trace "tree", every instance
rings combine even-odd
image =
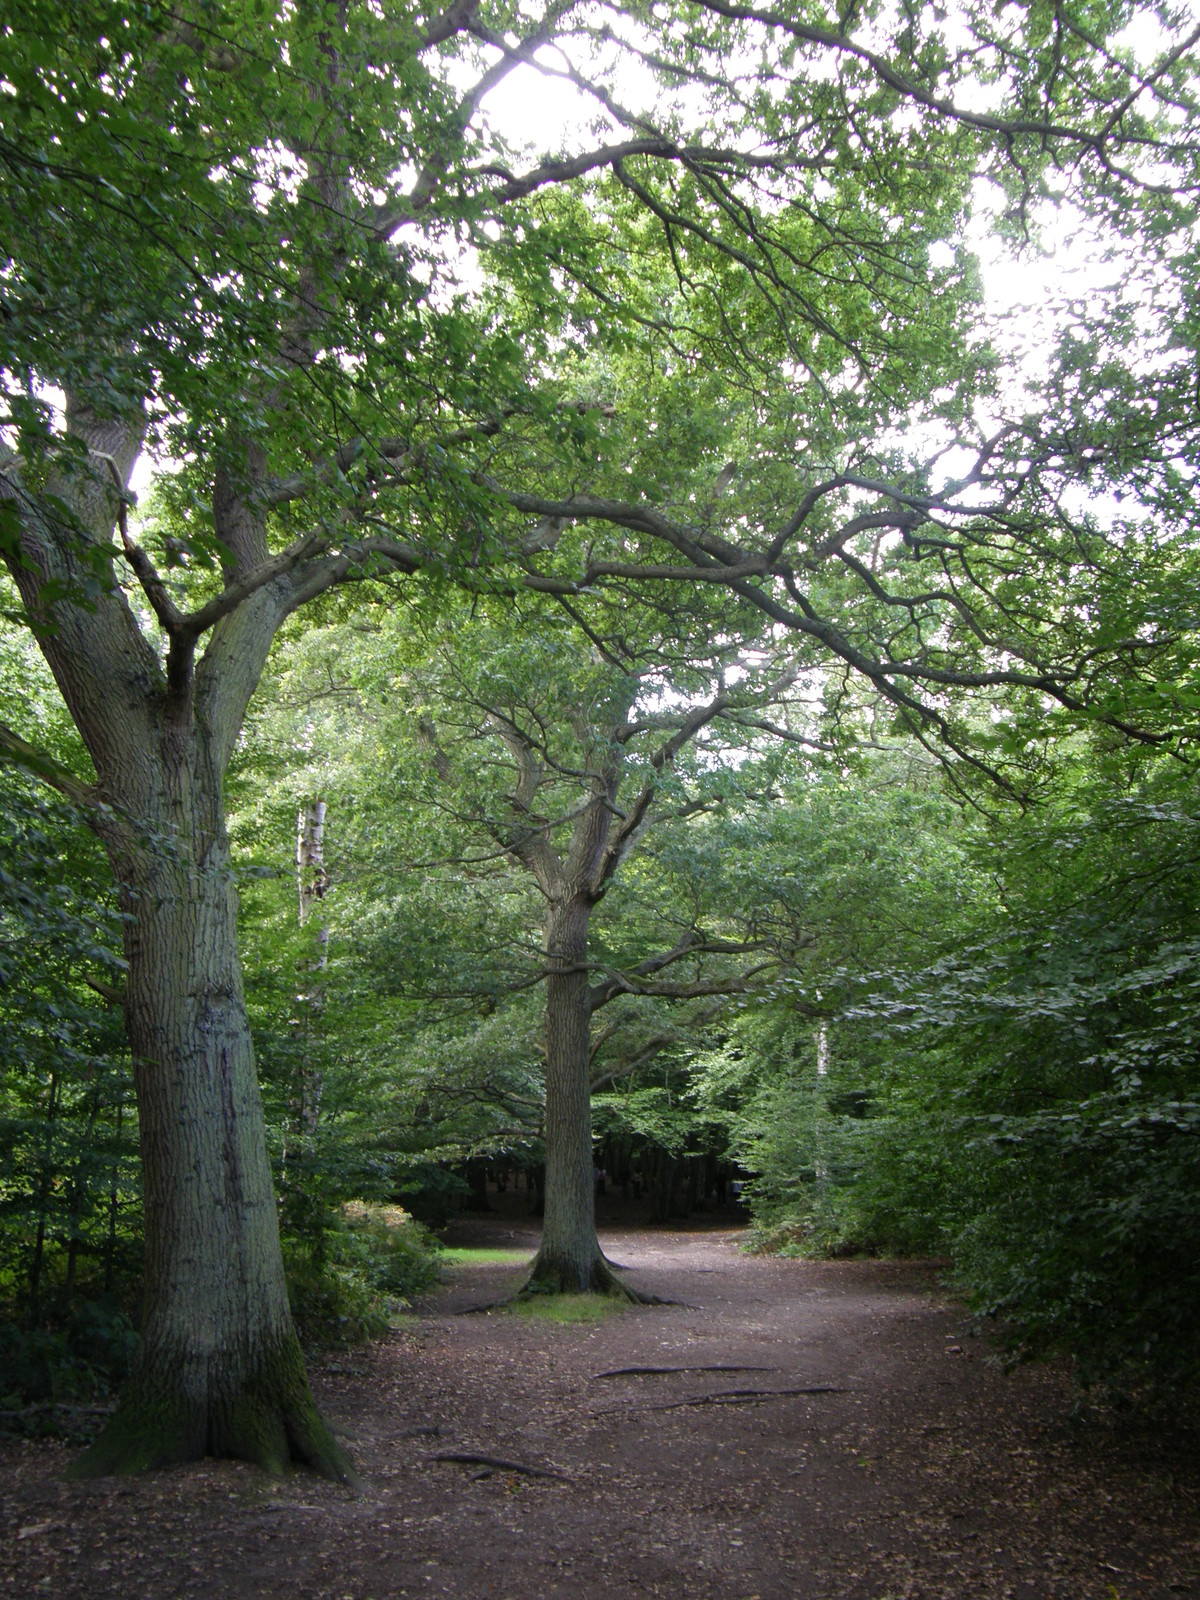
[[[1079,175],[1102,209],[1138,192],[1145,237],[1164,239],[1170,205],[1143,188],[1150,160],[1168,185],[1189,182],[1195,145],[1155,111],[1191,107],[1184,40],[1146,70],[1091,40],[1111,23],[970,18],[1002,105],[995,114],[960,109],[976,78],[975,49],[952,46],[935,17],[916,22],[810,25],[708,0],[679,27],[551,5],[536,14],[469,4],[431,13],[303,4],[261,14],[232,3],[173,12],[37,0],[8,22],[0,128],[8,224],[3,294],[3,544],[14,582],[87,751],[90,773],[63,770],[9,729],[2,747],[86,809],[109,854],[125,920],[125,1021],[135,1063],[146,1194],[146,1312],[134,1372],[113,1422],[80,1469],[140,1467],[212,1450],[277,1466],[292,1456],[339,1476],[350,1468],[313,1408],[287,1309],[241,980],[221,784],[273,637],[288,615],[332,586],[380,572],[476,575],[532,539],[522,583],[571,592],[625,572],[721,582],[866,672],[902,711],[953,738],[931,699],[917,706],[904,685],[1011,682],[1076,707],[1081,656],[1101,698],[1115,688],[1091,662],[1144,660],[1103,626],[1073,625],[1046,659],[1047,611],[1008,630],[1038,584],[1062,594],[1073,530],[1047,551],[1003,491],[985,526],[1002,529],[1000,565],[1020,564],[1013,595],[982,590],[983,624],[951,658],[922,631],[961,603],[952,591],[982,518],[960,496],[908,479],[881,491],[856,445],[908,417],[915,393],[937,396],[927,409],[961,423],[989,365],[954,324],[970,286],[966,260],[936,269],[928,249],[961,218],[975,165],[991,163],[1022,204],[1056,163]],[[652,478],[637,499],[590,499],[598,413],[553,372],[566,335],[578,330],[613,341],[646,338],[679,352],[676,381],[721,339],[742,382],[787,359],[789,403],[774,410],[753,495],[797,508],[749,553],[657,509]],[[1114,383],[1072,366],[1069,427],[1009,429],[978,444],[976,478],[992,484],[999,461],[1056,527],[1027,456],[1057,480],[1121,465],[1182,413],[1178,369],[1125,388],[1118,349]],[[909,576],[946,561],[948,590],[896,595],[910,620],[900,661],[881,665],[805,599],[776,598],[804,567],[784,550],[810,534],[806,560],[837,559],[891,615],[849,543],[862,530],[900,533]],[[478,114],[486,92],[552,40],[598,111],[601,142],[517,166]],[[597,518],[617,532],[579,574],[539,560],[529,517]],[[183,465],[163,490],[175,517],[139,531],[131,516],[131,475],[147,444]],[[613,306],[609,283],[630,281],[647,246],[669,258],[682,290],[678,311],[660,319],[634,294]],[[495,262],[494,286],[471,299],[455,290],[455,234]],[[618,63],[635,61],[656,79],[654,113],[620,103]],[[788,465],[810,431],[823,472],[806,491]],[[628,532],[683,553],[683,566],[641,563]],[[1098,407],[1123,419],[1120,449],[1096,443]],[[711,440],[691,436],[681,450],[711,483]],[[686,106],[699,83],[717,104],[693,135]],[[937,536],[939,516],[969,529],[960,543]]]
[[[890,1117],[852,1200],[859,1227],[885,1237],[922,1212],[921,1241],[950,1246],[961,1283],[977,1309],[1001,1316],[1008,1345],[1017,1355],[1066,1354],[1084,1381],[1181,1395],[1197,1383],[1194,1330],[1199,1285],[1187,1244],[1200,1203],[1197,1133],[1196,824],[1192,774],[1177,764],[1096,739],[1064,744],[1048,803],[1026,816],[978,823],[965,836],[969,852],[994,880],[993,896],[960,909],[958,935],[934,963],[884,961],[857,975],[845,993],[848,1027],[856,1032]]]
[[[761,960],[744,962],[758,947],[710,922],[703,903],[669,902],[660,918],[665,944],[650,938],[630,960],[599,950],[588,936],[594,911],[655,823],[680,822],[720,806],[758,777],[749,752],[766,717],[785,719],[801,668],[777,662],[767,640],[751,646],[726,605],[677,613],[670,644],[662,638],[666,620],[626,598],[582,626],[559,608],[529,599],[516,610],[477,607],[470,638],[452,610],[437,627],[425,657],[401,671],[394,655],[382,657],[391,697],[412,705],[416,735],[436,782],[426,802],[447,811],[475,869],[499,856],[523,869],[536,887],[545,919],[524,984],[545,983],[545,1222],[529,1288],[541,1291],[613,1290],[628,1294],[605,1262],[595,1232],[590,1095],[595,1049],[591,1019],[617,998],[640,995],[680,1001],[743,991],[764,968]]]

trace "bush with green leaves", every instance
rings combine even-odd
[[[95,844],[74,807],[14,769],[0,769],[0,1036],[5,1041],[0,1104],[0,1426],[42,1430],[57,1425],[54,1407],[105,1394],[124,1377],[135,1336],[132,1322],[140,1274],[140,1190],[136,1166],[137,1119],[117,997],[123,976],[119,916]]]
[[[1080,1379],[1128,1393],[1146,1388],[1195,1389],[1200,1378],[1200,1273],[1193,1244],[1200,1233],[1200,1102],[1140,1100],[1122,1091],[1028,1118],[996,1118],[992,1133],[975,1135],[974,1184],[965,1191],[971,1206],[954,1234],[956,1267],[975,1307],[1005,1320],[1008,1347],[1015,1354],[1063,1353],[1074,1358]]]
[[[438,1245],[432,1234],[398,1207],[359,1203],[348,1206],[325,1228],[318,1242],[285,1236],[283,1246],[292,1311],[302,1339],[309,1344],[350,1344],[381,1335],[413,1296],[432,1286],[438,1275]]]
[[[78,1417],[74,1403],[104,1398],[125,1380],[138,1336],[126,1309],[109,1300],[92,1301],[77,1299],[53,1323],[30,1326],[0,1320],[0,1431],[25,1435],[91,1432],[91,1425]]]
[[[1200,1266],[1191,1247],[1200,1219],[1200,817],[1191,806],[1187,773],[1148,760],[1117,762],[1092,752],[1069,763],[1058,795],[1022,818],[975,829],[972,849],[1001,892],[974,917],[942,931],[942,955],[923,967],[881,967],[856,979],[844,1020],[862,1038],[884,1116],[871,1130],[851,1204],[860,1229],[897,1242],[908,1233],[951,1252],[957,1280],[972,1306],[997,1320],[1012,1355],[1065,1354],[1083,1380],[1132,1393],[1200,1382]]]

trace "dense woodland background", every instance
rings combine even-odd
[[[434,1225],[498,1171],[544,1180],[549,905],[578,904],[595,1152],[615,1183],[636,1167],[656,1221],[683,1216],[737,1176],[761,1248],[934,1254],[1014,1358],[1061,1354],[1112,1398],[1179,1401],[1200,1379],[1200,855],[1197,483],[1196,31],[1171,6],[847,7],[803,17],[733,6],[411,8],[199,6],[185,18],[42,0],[3,28],[0,166],[12,205],[2,264],[4,630],[0,638],[0,1421],[37,1430],[122,1382],[135,1344],[141,1282],[139,1119],[121,1010],[137,920],[156,895],[188,894],[189,838],[229,836],[245,987],[294,1316],[306,1341],[370,1337],[435,1271]],[[214,726],[224,744],[192,834],[122,798],[120,740],[88,715],[129,686],[102,651],[136,633],[162,789],[191,799]],[[491,87],[555,40],[593,124],[525,152],[478,114]],[[1001,305],[983,283],[1026,273],[1034,308]],[[1090,266],[1042,291],[1041,264],[1055,253]],[[129,488],[142,447],[158,469]]]
[[[595,1032],[596,1146],[615,1187],[624,1164],[669,1185],[660,1220],[687,1215],[696,1192],[711,1205],[712,1157],[743,1178],[756,1241],[790,1251],[946,1254],[954,1280],[1018,1355],[1067,1353],[1084,1379],[1133,1395],[1195,1383],[1200,1277],[1191,1243],[1200,1224],[1196,1058],[1200,1020],[1200,820],[1188,765],[1090,733],[1030,740],[1040,790],[1034,805],[958,794],[926,752],[885,736],[857,758],[773,743],[679,779],[710,802],[655,829],[596,915],[594,960],[619,972],[689,937],[744,950],[688,957],[689,977],[713,997],[620,994]],[[461,795],[448,803],[421,741],[420,720],[444,662],[440,618],[398,673],[388,622],[332,621],[298,631],[278,654],[231,779],[249,992],[295,1308],[310,1340],[370,1336],[430,1275],[429,1240],[348,1201],[396,1203],[435,1224],[472,1199],[470,1178],[486,1162],[534,1184],[541,1161],[539,906],[520,870],[483,848]],[[118,911],[92,836],[70,806],[13,771],[4,775],[3,887],[5,1404],[26,1427],[53,1420],[31,1403],[88,1397],[120,1378],[135,1335],[140,1259],[137,1124],[114,989],[122,969]],[[501,605],[494,619],[509,641],[498,647],[478,619],[479,659],[455,652],[450,697],[464,685],[549,717],[587,663],[567,650],[562,684],[549,675],[529,618]],[[29,647],[8,643],[4,668],[54,753],[75,754],[53,687]],[[317,793],[325,800],[325,894],[301,926],[294,855],[298,817]],[[475,780],[489,781],[472,700],[461,715]]]

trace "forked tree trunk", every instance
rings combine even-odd
[[[145,1311],[132,1372],[111,1423],[75,1466],[79,1476],[136,1470],[212,1454],[246,1459],[276,1471],[295,1459],[337,1479],[352,1476],[352,1468],[315,1409],[289,1308],[279,1247],[277,1217],[237,952],[237,900],[221,806],[219,777],[200,760],[183,760],[166,778],[155,847],[124,852],[114,861],[126,911],[126,1022],[135,1065],[145,1196]]]
[[[593,902],[579,895],[551,906],[547,923],[548,974],[547,978],[545,1064],[546,1108],[545,1142],[546,1150],[545,1209],[541,1244],[531,1270],[526,1292],[602,1292],[630,1294],[603,1257],[596,1233],[590,1095],[590,998],[586,964],[588,924]]]
[[[166,637],[165,658],[116,584],[81,604],[74,598],[51,602],[53,626],[38,635],[41,647],[96,769],[93,789],[57,772],[48,779],[84,804],[109,853],[126,917],[126,1024],[135,1064],[145,1198],[145,1274],[142,1336],[114,1418],[73,1469],[79,1476],[131,1470],[212,1454],[242,1457],[278,1470],[293,1458],[340,1479],[353,1471],[314,1407],[288,1305],[262,1115],[238,962],[235,895],[223,810],[223,778],[277,628],[303,594],[298,567],[249,583],[270,559],[265,514],[246,488],[262,482],[268,466],[261,447],[238,451],[239,469],[216,468],[212,504],[214,525],[228,557],[228,605],[202,624],[183,617],[143,553],[130,541],[125,550]],[[102,416],[68,393],[66,425],[81,449],[50,474],[43,494],[22,484],[16,460],[0,440],[1,496],[18,506],[21,559],[5,558],[27,608],[44,614],[47,592],[77,596],[80,575],[99,571],[118,529],[124,541],[127,487],[141,447],[142,425],[137,415]]]

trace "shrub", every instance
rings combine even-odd
[[[0,1430],[21,1435],[79,1432],[67,1413],[71,1406],[103,1399],[125,1379],[137,1341],[136,1329],[122,1308],[109,1301],[77,1301],[61,1322],[27,1327],[0,1320]]]
[[[348,1344],[380,1336],[412,1296],[431,1285],[437,1278],[437,1243],[426,1229],[399,1207],[352,1201],[333,1216],[317,1239],[283,1240],[292,1312],[302,1339],[309,1344]]]

